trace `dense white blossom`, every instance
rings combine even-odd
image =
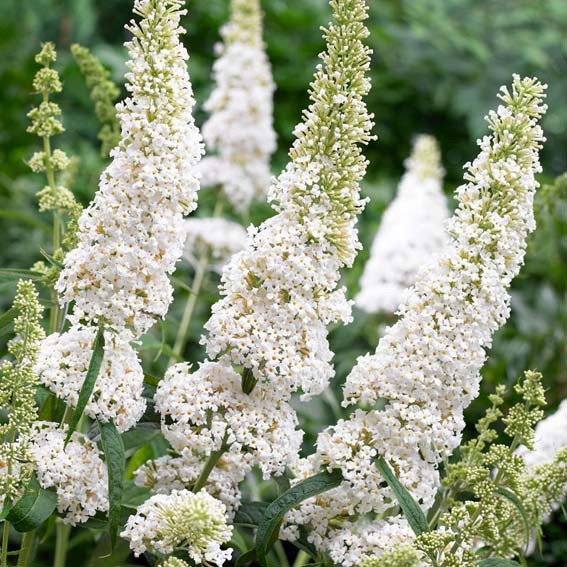
[[[283,474],[289,453],[297,453],[302,442],[302,433],[296,430],[297,418],[292,408],[273,388],[259,385],[248,395],[241,390],[241,376],[230,366],[215,362],[205,362],[193,374],[188,364],[178,364],[171,367],[159,383],[155,396],[155,404],[162,417],[162,433],[176,451],[181,452],[187,447],[206,456],[224,446],[230,451],[237,454],[244,451],[258,464],[268,479],[270,473]]]
[[[252,199],[265,197],[271,180],[270,158],[276,148],[276,135],[273,128],[273,94],[275,87],[262,38],[262,17],[259,0],[231,0],[231,19],[221,30],[223,44],[218,46],[220,55],[213,67],[214,88],[204,107],[211,115],[204,124],[202,131],[208,150],[217,154],[203,159],[197,170],[200,174],[202,186],[221,185],[228,200],[239,210],[246,209]]]
[[[347,495],[350,515],[360,514],[360,522],[367,522],[362,514],[383,513],[392,505],[393,495],[372,468],[376,457],[383,456],[390,464],[395,474],[425,510],[433,504],[438,463],[449,456],[458,445],[464,424],[463,411],[478,393],[481,369],[494,332],[505,322],[509,314],[508,287],[523,262],[528,234],[534,229],[533,196],[538,184],[533,176],[541,170],[538,159],[543,133],[537,122],[547,108],[542,104],[544,87],[534,79],[514,77],[511,94],[504,86],[499,97],[506,103],[486,117],[492,134],[479,141],[480,153],[474,162],[466,165],[465,182],[457,191],[458,207],[449,224],[450,244],[438,259],[422,269],[401,311],[402,317],[381,339],[375,354],[361,357],[347,379],[344,389],[344,406],[358,402],[371,407],[381,400],[385,405],[383,409],[357,410],[348,421],[343,421],[320,436],[317,454],[309,460],[313,473],[321,466],[341,469],[346,480],[341,486],[326,495],[326,506],[313,509],[311,501],[289,515],[292,522],[311,525],[314,532],[325,536],[319,546],[348,567],[361,561],[366,556],[352,557],[349,537],[343,538],[343,547],[333,544],[340,529],[329,524]]]
[[[37,480],[43,489],[55,488],[57,496],[57,509],[64,517],[63,521],[72,525],[86,521],[98,511],[104,512],[108,510],[108,491],[107,468],[95,443],[77,432],[73,433],[69,442],[65,445],[67,426],[61,429],[57,423],[37,422],[30,436],[32,459],[36,467]]]
[[[125,431],[134,426],[144,413],[146,403],[142,395],[144,376],[142,367],[135,351],[124,336],[110,331],[105,331],[104,356],[94,389],[85,408],[85,414],[92,418],[105,422],[111,419],[119,431]],[[92,354],[92,350],[97,330],[91,326],[73,326],[63,334],[53,333],[42,342],[35,370],[41,382],[71,407],[76,407],[80,391],[85,379]]]
[[[79,219],[77,247],[66,255],[63,269],[56,286],[62,304],[73,302],[72,327],[67,333],[51,335],[43,342],[37,368],[45,385],[71,405],[75,405],[93,351],[92,346],[98,326],[105,325],[105,360],[93,394],[85,410],[87,415],[105,422],[112,420],[121,432],[132,427],[143,413],[145,405],[142,397],[143,371],[130,342],[148,330],[156,319],[164,316],[172,299],[172,288],[168,278],[182,254],[185,240],[184,215],[195,209],[198,182],[193,170],[203,151],[201,140],[192,115],[194,99],[187,69],[188,54],[178,38],[184,30],[180,26],[182,0],[136,0],[133,11],[143,18],[127,27],[134,37],[127,44],[130,56],[126,87],[131,95],[116,107],[121,127],[121,142],[111,153],[112,161],[101,176],[99,188],[93,201]]]
[[[196,494],[186,490],[175,490],[169,495],[156,494],[139,506],[135,515],[130,516],[121,537],[128,540],[131,548],[137,556],[147,551],[167,555],[178,549],[185,550],[193,561],[198,564],[211,562],[220,566],[231,557],[232,550],[221,550],[221,545],[229,542],[233,529],[227,525],[225,505],[203,490]]]
[[[295,131],[297,138],[290,152],[291,161],[270,189],[269,197],[277,214],[249,232],[247,247],[234,256],[223,272],[220,301],[215,304],[206,327],[209,333],[204,339],[209,356],[243,366],[253,373],[255,381],[271,384],[284,398],[300,388],[306,397],[324,390],[333,374],[326,325],[338,321],[349,322],[351,309],[343,288],[337,289],[341,266],[351,265],[360,246],[354,226],[365,201],[360,196],[359,183],[365,172],[367,163],[361,153],[360,145],[370,140],[371,118],[362,99],[371,86],[365,74],[369,67],[369,49],[361,43],[368,33],[362,22],[366,17],[366,8],[362,2],[333,2],[332,6],[336,20],[325,32],[327,52],[322,55],[323,64],[319,65],[310,91],[312,102]]]
[[[190,451],[191,457],[183,482],[193,483],[192,459],[196,452],[204,461],[224,446],[229,461],[222,461],[223,468],[235,467],[230,476],[235,485],[253,464],[258,464],[264,475],[283,473],[285,466],[296,461],[302,434],[296,430],[297,417],[289,402],[292,392],[299,389],[307,396],[323,391],[333,373],[326,326],[333,321],[350,321],[350,306],[343,289],[337,289],[341,266],[351,265],[360,246],[354,224],[366,201],[361,199],[359,184],[367,165],[359,147],[369,141],[372,122],[362,98],[368,91],[369,50],[362,42],[369,32],[363,24],[368,12],[363,0],[342,1],[330,0],[336,21],[325,32],[327,47],[310,89],[312,102],[296,132],[297,139],[290,152],[291,162],[270,189],[270,199],[277,214],[249,232],[245,249],[234,255],[223,271],[222,298],[215,306],[207,327],[210,334],[202,339],[213,362],[203,363],[195,373],[183,364],[171,367],[156,391],[156,407],[162,415],[162,432],[182,458]],[[160,462],[172,477],[184,466],[182,460]],[[147,483],[149,469],[141,469],[140,482]]]
[[[449,216],[446,199],[442,189],[443,170],[441,166],[439,149],[436,141],[432,136],[420,135],[416,139],[411,157],[406,162],[406,172],[401,180],[396,197],[385,211],[378,231],[373,242],[369,259],[365,266],[361,281],[361,290],[355,298],[356,305],[370,314],[381,311],[394,313],[403,301],[409,288],[415,281],[419,268],[447,244],[448,236],[444,227],[444,222]]]
[[[209,259],[209,266],[213,269],[220,272],[228,260],[237,252],[243,249],[246,244],[247,232],[240,224],[221,218],[200,218],[196,217],[185,220],[186,239],[183,257],[195,266],[203,255],[207,255]]]
[[[157,319],[164,316],[172,299],[172,288],[168,278],[182,254],[185,236],[183,216],[195,209],[198,182],[193,170],[202,153],[201,139],[192,116],[194,99],[187,69],[187,52],[178,37],[184,31],[179,25],[182,0],[136,0],[134,10],[144,19],[127,27],[134,36],[127,45],[130,57],[126,88],[131,95],[116,107],[121,126],[121,142],[112,152],[112,162],[101,176],[99,190],[79,221],[78,246],[66,256],[64,268],[56,287],[63,303],[75,301],[72,322],[104,323],[118,331],[129,328],[138,336],[145,332]]]
[[[182,449],[180,454],[175,456],[167,455],[147,462],[135,472],[135,481],[137,485],[146,487],[158,494],[167,494],[175,490],[181,490],[194,485],[203,470],[203,462],[206,457],[190,447]],[[211,471],[204,489],[225,504],[227,511],[227,516],[231,518],[240,505],[241,496],[238,487],[252,468],[252,461],[251,456],[244,453],[226,452],[220,457],[216,467]]]

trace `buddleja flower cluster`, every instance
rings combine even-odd
[[[275,89],[268,60],[262,38],[262,16],[259,0],[230,0],[231,14],[229,23],[221,29],[223,44],[219,46],[220,56],[213,66],[214,89],[203,108],[211,114],[202,129],[207,148],[217,155],[205,157],[198,168],[203,186],[220,185],[228,201],[240,211],[247,209],[252,199],[265,197],[271,180],[270,158],[276,148],[276,137],[273,127],[273,93]]]
[[[185,550],[195,563],[208,565],[212,562],[217,565],[223,565],[231,556],[232,550],[222,550],[220,544],[230,541],[232,528],[226,525],[225,506],[203,490],[196,494],[186,490],[174,490],[168,495],[155,495],[138,507],[136,515],[130,517],[121,536],[130,541],[130,545],[136,556],[148,551],[168,556],[176,549]]]
[[[366,17],[366,7],[358,0],[331,2],[336,22],[325,31],[327,48],[310,89],[312,102],[295,131],[297,138],[290,152],[291,161],[270,189],[269,198],[278,214],[255,228],[250,228],[247,247],[232,259],[223,272],[220,301],[216,303],[206,327],[209,335],[203,340],[210,357],[245,367],[259,383],[268,383],[286,399],[292,391],[301,389],[306,397],[323,391],[334,372],[329,362],[332,356],[326,338],[326,325],[334,321],[350,321],[350,307],[343,288],[336,290],[341,266],[351,265],[360,246],[354,224],[365,202],[359,195],[359,185],[367,166],[359,145],[369,141],[372,123],[363,101],[371,85],[365,75],[369,67],[369,50],[361,43],[368,33],[362,22]]]
[[[524,459],[528,467],[532,468],[542,464],[548,463],[554,459],[558,451],[567,447],[567,429],[565,426],[567,423],[567,400],[563,400],[556,411],[538,423],[535,429],[535,436],[532,449],[524,448],[520,453]]]
[[[432,505],[438,482],[437,464],[449,456],[458,445],[464,424],[463,410],[478,393],[481,369],[493,334],[509,316],[509,297],[507,289],[523,262],[527,236],[534,229],[533,198],[537,183],[533,175],[541,170],[538,159],[543,133],[537,122],[547,108],[542,103],[545,88],[536,79],[514,77],[511,92],[504,86],[499,95],[504,104],[486,117],[492,134],[479,141],[480,153],[473,163],[466,166],[465,183],[456,191],[459,205],[448,226],[451,242],[439,259],[422,269],[405,303],[400,309],[402,318],[385,333],[374,354],[361,357],[347,379],[344,389],[345,405],[356,403],[373,406],[383,399],[385,407],[368,411],[358,408],[348,420],[340,420],[336,426],[320,435],[316,453],[304,467],[303,474],[324,467],[341,469],[345,480],[341,487],[324,495],[316,502],[310,501],[290,517],[298,524],[309,524],[313,530],[311,538],[318,547],[329,552],[333,560],[348,567],[380,553],[412,536],[406,520],[399,516],[371,521],[368,514],[382,514],[396,503],[373,461],[381,455],[389,462],[397,477],[426,510]],[[333,518],[350,516],[335,527]]]
[[[137,0],[134,11],[144,19],[139,25],[133,22],[128,28],[134,36],[128,44],[130,58],[127,89],[131,96],[117,106],[121,127],[121,141],[112,154],[112,162],[101,177],[99,190],[79,221],[79,244],[67,257],[57,288],[63,302],[75,301],[72,323],[105,324],[117,332],[129,330],[136,336],[143,334],[159,318],[165,315],[171,301],[172,289],[167,276],[172,272],[183,250],[182,217],[195,209],[198,184],[192,170],[202,154],[201,140],[192,116],[194,101],[186,65],[188,54],[178,39],[183,30],[179,25],[179,18],[184,13],[181,0]]]
[[[310,91],[312,103],[305,115],[305,120],[296,130],[297,139],[290,152],[291,162],[272,187],[269,195],[278,214],[250,231],[245,249],[234,256],[223,271],[222,298],[214,307],[205,342],[209,355],[218,360],[206,362],[193,372],[188,365],[174,365],[159,384],[155,399],[162,418],[162,432],[179,455],[148,464],[138,472],[138,481],[152,485],[156,490],[167,491],[163,478],[168,478],[176,487],[181,481],[199,486],[197,461],[220,459],[205,488],[216,496],[228,482],[239,483],[254,464],[258,464],[265,476],[283,473],[286,464],[297,456],[302,436],[296,429],[297,417],[289,402],[292,392],[301,389],[307,396],[323,391],[332,375],[326,325],[333,321],[350,319],[350,306],[343,289],[336,290],[341,266],[352,264],[359,245],[354,223],[365,202],[359,196],[359,183],[367,167],[359,146],[369,141],[372,122],[362,99],[371,86],[365,75],[369,67],[369,49],[361,43],[368,33],[363,23],[367,13],[363,0],[331,1],[336,22],[325,31],[327,46]],[[230,511],[238,504],[236,483],[234,489],[220,494]]]
[[[86,521],[98,511],[104,512],[108,510],[108,484],[107,469],[96,443],[79,433],[74,432],[66,444],[67,426],[60,428],[57,423],[45,422],[36,422],[33,426],[31,452],[39,484],[44,489],[54,488],[57,495],[57,506],[59,513],[64,514],[63,522],[73,525]]]
[[[112,162],[101,176],[99,190],[79,221],[78,246],[65,257],[64,267],[56,286],[62,303],[74,302],[74,311],[69,317],[73,327],[65,333],[52,335],[43,343],[37,369],[45,385],[71,405],[76,404],[79,390],[85,378],[97,329],[102,324],[105,329],[105,351],[102,369],[86,410],[87,415],[105,422],[112,420],[120,431],[131,428],[143,414],[145,403],[142,397],[143,371],[131,343],[151,327],[154,322],[165,315],[172,298],[172,288],[168,278],[183,250],[184,241],[183,216],[195,208],[198,183],[193,170],[202,153],[201,139],[192,116],[194,101],[186,64],[188,53],[179,41],[182,0],[137,0],[134,11],[143,18],[140,24],[132,23],[128,28],[134,36],[128,44],[130,58],[127,88],[131,96],[116,107],[121,126],[121,142],[111,153]]]
[[[373,242],[369,259],[365,266],[361,281],[361,289],[355,299],[356,305],[368,313],[384,312],[394,313],[403,301],[408,289],[415,281],[418,271],[429,259],[442,250],[447,243],[448,237],[444,227],[444,222],[449,216],[446,199],[443,193],[442,184],[444,172],[440,162],[440,152],[436,141],[432,136],[420,135],[415,141],[411,156],[406,162],[406,171],[400,183],[397,195],[384,213],[379,230]]]
[[[38,295],[32,281],[19,280],[13,307],[17,313],[14,323],[15,338],[8,343],[8,351],[14,361],[4,360],[0,366],[0,407],[6,414],[7,421],[0,425],[0,508],[3,504],[5,498],[14,499],[20,495],[30,478],[33,468],[29,437],[33,424],[37,418],[37,408],[35,402],[35,391],[38,379],[33,367],[38,355],[39,345],[44,336],[41,321],[43,309],[38,300]]]

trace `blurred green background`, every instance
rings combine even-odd
[[[367,102],[375,115],[377,140],[367,149],[370,165],[363,191],[371,200],[358,227],[364,247],[353,269],[345,273],[345,283],[353,295],[384,207],[392,198],[414,135],[425,131],[438,137],[442,149],[448,196],[462,180],[462,165],[476,156],[475,140],[485,132],[483,116],[498,103],[495,96],[501,84],[510,83],[512,73],[534,75],[548,84],[549,111],[543,123],[548,141],[542,154],[542,183],[550,183],[567,169],[567,2],[563,0],[370,0],[370,43],[373,49],[372,91]],[[113,79],[122,86],[125,69],[124,24],[131,18],[131,0],[2,0],[0,16],[0,266],[26,268],[41,257],[39,250],[48,240],[49,218],[36,212],[35,193],[44,181],[29,171],[25,161],[38,146],[38,140],[26,132],[26,114],[35,101],[30,84],[36,68],[33,58],[42,41],[54,40],[60,53],[57,66],[64,82],[64,92],[55,98],[62,108],[66,133],[58,137],[55,145],[80,158],[80,169],[73,189],[84,204],[92,197],[105,161],[100,157],[96,136],[99,127],[83,80],[68,50],[73,41],[89,47],[112,71]],[[567,393],[566,335],[567,321],[567,205],[564,197],[536,203],[538,230],[531,239],[524,269],[513,285],[512,318],[496,337],[485,369],[481,395],[468,412],[468,422],[473,424],[487,406],[487,395],[497,383],[512,384],[524,369],[535,368],[544,371],[551,411]],[[326,0],[264,0],[266,43],[276,83],[275,122],[280,144],[273,163],[275,174],[284,166],[293,128],[307,102],[307,89],[322,43],[319,27],[327,22],[330,13]],[[340,410],[331,397],[340,398],[340,384],[358,356],[375,348],[381,327],[389,321],[355,312],[355,323],[331,332],[337,370],[332,396],[298,406],[306,429],[306,452],[311,446],[318,430],[335,421]],[[203,103],[211,89],[210,74],[219,28],[228,16],[228,0],[190,0],[184,24],[187,29],[186,43],[191,56],[189,67],[199,105]],[[544,549],[530,560],[529,565],[567,565],[567,521],[560,510],[546,529]],[[204,355],[197,341],[215,295],[218,278],[211,275],[203,302],[199,304],[186,357],[197,362]],[[161,340],[159,328],[144,340],[145,364],[159,375],[166,357],[154,361],[155,347]],[[250,219],[258,223],[270,213],[266,205],[255,205]],[[210,210],[214,194],[203,190],[199,215]],[[0,307],[12,300],[13,287],[0,287]],[[185,298],[181,294],[171,311],[171,320],[178,318]],[[190,267],[181,264],[178,277],[190,281]],[[199,125],[206,118],[199,107],[197,117]],[[172,331],[164,327],[165,338],[171,339]]]

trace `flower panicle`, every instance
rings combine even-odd
[[[366,513],[383,514],[391,505],[391,492],[382,487],[383,479],[371,462],[375,456],[382,455],[391,462],[399,479],[425,510],[432,506],[439,481],[438,464],[448,458],[459,444],[464,425],[464,410],[479,393],[480,372],[494,333],[504,324],[510,313],[510,285],[523,263],[528,235],[534,230],[533,199],[538,184],[535,175],[540,169],[538,153],[544,136],[536,120],[546,108],[541,104],[544,88],[534,79],[514,78],[508,106],[500,106],[493,121],[494,133],[479,141],[480,152],[465,174],[466,183],[457,190],[458,207],[447,225],[450,238],[443,252],[419,271],[416,281],[399,310],[400,318],[381,338],[375,353],[361,357],[345,381],[343,405],[362,404],[348,420],[343,420],[319,436],[316,455],[310,459],[309,466],[340,468],[346,480],[325,506],[292,512],[296,522],[309,524],[321,537],[320,547],[349,566],[370,555],[378,555],[384,542],[371,543],[372,535],[355,550],[349,543],[353,533],[377,533],[378,527],[369,527],[365,521]],[[520,440],[530,442],[530,430],[541,409],[519,409],[509,417],[508,433]],[[361,518],[340,529],[320,521],[326,512],[332,519],[337,510],[357,511]],[[403,518],[394,516],[387,521],[397,523],[400,541],[408,537]],[[388,401],[382,410],[370,409],[380,400]],[[535,385],[528,394],[537,401],[539,393]]]
[[[240,43],[258,48],[264,48],[262,37],[262,12],[260,4],[260,0],[232,0],[230,6],[230,22],[222,28],[221,33],[227,46],[234,43]]]
[[[371,85],[369,75],[371,49],[363,43],[369,32],[363,21],[368,17],[368,8],[364,0],[338,0],[331,3],[334,21],[323,30],[327,48],[320,56],[321,60],[309,89],[311,104],[303,113],[303,120],[294,131],[296,139],[289,153],[291,161],[288,168],[272,188],[270,196],[277,211],[294,206],[303,217],[313,215],[313,209],[324,211],[328,227],[326,238],[336,250],[343,264],[351,265],[360,246],[353,224],[368,200],[361,198],[359,184],[366,171],[367,161],[362,154],[361,145],[368,144],[372,139],[373,115],[369,113],[363,99],[369,92]],[[299,184],[289,192],[286,176],[295,169],[303,170],[314,169],[313,183],[319,189],[314,195],[311,191],[312,184]]]
[[[101,142],[101,154],[104,158],[109,155],[111,149],[117,145],[120,139],[120,127],[117,117],[114,103],[120,94],[120,90],[110,78],[110,73],[90,50],[78,44],[71,45],[71,51],[84,77],[92,99],[95,104],[95,113],[102,126],[98,134],[98,138]]]
[[[40,342],[44,336],[41,320],[43,308],[39,302],[38,294],[32,281],[28,280],[20,280],[17,285],[17,290],[13,305],[17,315],[14,321],[15,338],[10,340],[7,347],[14,360],[5,360],[0,365],[0,408],[7,413],[7,421],[0,426],[0,505],[5,497],[12,498],[17,497],[22,492],[32,472],[29,433],[38,416],[38,411],[35,400],[36,386],[39,378],[32,367],[38,355]]]

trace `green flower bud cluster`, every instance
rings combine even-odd
[[[77,209],[81,210],[80,206],[77,202],[72,192],[64,186],[60,186],[52,187],[48,185],[37,193],[40,212],[51,211],[57,211],[68,214],[72,214]]]
[[[82,208],[64,182],[64,177],[71,178],[67,170],[77,161],[68,157],[65,152],[59,149],[51,150],[51,137],[64,131],[60,118],[61,110],[57,104],[49,100],[50,94],[62,92],[62,84],[56,70],[50,67],[56,60],[55,46],[50,42],[43,44],[40,53],[34,58],[42,67],[36,74],[33,81],[34,90],[42,95],[42,102],[28,113],[31,123],[27,131],[37,135],[43,140],[43,150],[34,153],[28,161],[29,168],[35,173],[46,173],[47,185],[37,193],[40,212],[53,211],[54,225],[54,243],[52,255],[58,261],[49,266],[39,261],[33,269],[43,275],[43,282],[51,286],[56,282],[64,256],[64,251],[72,248],[75,242],[76,224]],[[66,216],[69,221],[68,231],[64,232],[61,220],[61,216]],[[61,174],[56,180],[56,173]],[[64,233],[62,241],[60,235]]]
[[[69,167],[71,160],[62,150],[55,149],[50,157],[51,165],[54,171],[64,171]],[[42,151],[43,152],[35,152],[28,161],[28,165],[34,173],[40,173],[46,171],[47,166],[46,157],[46,153]]]
[[[31,124],[27,129],[28,132],[43,138],[50,137],[64,132],[64,127],[58,118],[61,114],[61,110],[57,104],[43,100],[39,106],[32,109],[27,116],[31,119]]]
[[[567,172],[566,172],[556,178],[553,183],[548,184],[544,184],[539,192],[539,197],[535,203],[537,212],[539,213],[545,210],[551,212],[559,201],[567,199]]]
[[[407,545],[401,545],[391,550],[386,552],[382,555],[380,557],[371,559],[365,562],[361,567],[417,567],[420,562],[420,553],[412,547]]]
[[[17,314],[14,323],[15,338],[8,343],[8,351],[14,360],[5,360],[0,367],[0,407],[7,415],[7,421],[0,426],[0,506],[5,497],[13,499],[19,495],[27,483],[33,469],[30,459],[28,443],[26,437],[37,418],[37,408],[35,404],[35,389],[38,379],[33,369],[38,354],[39,344],[45,335],[40,323],[43,309],[39,302],[37,291],[31,281],[19,280],[13,307]]]
[[[161,567],[189,567],[189,564],[182,559],[176,557],[170,556],[162,565],[161,563]]]
[[[109,71],[103,66],[99,59],[86,48],[75,43],[71,47],[71,51],[84,77],[92,99],[95,104],[95,113],[102,126],[97,138],[101,141],[101,156],[108,156],[110,152],[120,141],[120,126],[114,104],[120,93],[119,87],[111,80]]]

